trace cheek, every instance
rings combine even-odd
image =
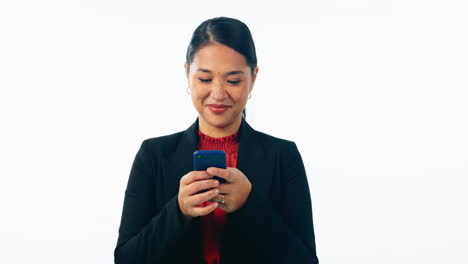
[[[243,100],[247,98],[248,97],[250,85],[249,84],[245,84],[240,86],[234,87],[232,87],[231,92],[230,91],[231,96],[237,100]]]
[[[198,102],[201,101],[209,95],[209,89],[206,87],[202,85],[192,85],[191,88],[192,99],[194,102]]]

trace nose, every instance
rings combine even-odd
[[[213,84],[210,95],[212,98],[218,101],[220,101],[224,100],[227,96],[227,91],[226,91],[224,82],[220,81],[216,81],[218,82],[213,82]]]

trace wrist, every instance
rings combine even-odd
[[[193,216],[187,215],[182,211],[179,201],[177,203],[179,218],[183,220],[184,221],[189,221],[193,218],[191,217]]]

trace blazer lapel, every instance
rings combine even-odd
[[[193,170],[193,154],[196,149],[198,145],[198,118],[188,129],[184,131],[182,135],[180,140],[173,151],[173,153],[169,153],[167,160],[163,163],[165,168],[163,172],[168,183],[168,190],[171,192],[167,194],[168,198],[172,197],[178,193],[179,186],[180,180],[184,175]]]
[[[254,205],[265,200],[270,192],[272,177],[272,164],[271,157],[265,151],[262,141],[260,140],[259,133],[249,126],[247,122],[243,119],[241,124],[239,136],[240,136],[240,142],[238,155],[237,168],[244,173],[252,185],[252,191],[247,201],[249,209],[242,208],[235,212],[228,214],[228,218],[221,241],[221,255],[225,263],[261,263],[261,260],[254,259],[256,246],[261,247],[265,245],[255,245],[256,238],[250,236],[249,227],[250,224],[259,220],[256,217],[257,209]],[[237,250],[240,246],[242,250]]]
[[[257,182],[262,180],[258,178],[262,176],[262,169],[264,162],[264,151],[262,146],[257,138],[257,133],[243,118],[242,121],[239,136],[240,136],[240,140],[237,165],[237,168],[244,173],[249,180],[253,186],[258,186]]]

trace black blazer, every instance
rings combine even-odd
[[[253,130],[243,118],[240,129],[240,141],[237,168],[247,176],[252,185],[252,190],[244,206],[237,211],[229,214],[220,243],[222,264],[237,263],[288,263],[313,264],[317,262],[310,193],[302,160],[295,143],[270,136]],[[180,178],[193,170],[193,153],[198,147],[198,120],[185,131],[166,136],[144,140],[134,160],[126,189],[118,240],[114,253],[115,263],[175,263],[194,264],[203,263],[200,218],[194,218],[190,221],[185,221],[178,206],[177,198]]]

